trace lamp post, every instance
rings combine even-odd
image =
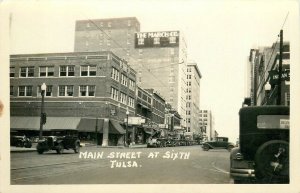
[[[44,82],[41,86],[41,94],[42,98],[41,105],[40,123],[40,126],[39,139],[42,139],[43,133],[43,126],[46,122],[46,114],[44,112],[44,97],[46,89],[46,85]]]
[[[268,105],[269,99],[269,93],[271,89],[271,86],[269,82],[266,82],[265,86],[264,87],[266,94],[266,98],[265,96],[266,100],[266,105]]]
[[[126,128],[124,142],[124,146],[127,146],[127,142],[128,132],[128,122],[129,112],[127,107],[126,114]]]

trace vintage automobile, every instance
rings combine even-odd
[[[285,106],[256,106],[254,107],[245,107],[241,108],[239,114],[240,118],[239,139],[239,147],[234,148],[231,152],[230,159],[230,175],[234,182],[235,183],[259,183],[263,184],[282,183],[289,183],[289,107]]]
[[[49,131],[51,132],[49,136],[45,136],[43,139],[39,140],[36,149],[37,147],[37,151],[40,155],[47,151],[52,150],[56,150],[57,154],[62,154],[64,150],[64,149],[69,150],[69,149],[73,149],[75,153],[78,153],[80,149],[80,141],[78,137],[78,132],[77,130],[67,129],[57,129]]]
[[[32,143],[31,140],[24,135],[19,134],[15,132],[11,132],[10,143],[11,146],[21,147],[30,148],[32,147]]]
[[[226,137],[216,137],[216,140],[214,141],[209,141],[203,142],[202,147],[202,148],[204,151],[208,151],[210,149],[228,149],[226,150],[231,151],[232,148],[234,148],[234,144],[230,142],[228,142],[228,138]]]

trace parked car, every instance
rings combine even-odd
[[[235,145],[233,143],[229,142],[228,141],[228,137],[216,137],[216,140],[212,141],[209,141],[203,142],[202,147],[203,150],[206,151],[210,150],[211,149],[228,149],[226,150],[231,151],[232,147],[233,149]]]
[[[239,113],[240,121],[239,136],[239,147],[234,148],[231,152],[230,159],[230,175],[235,183],[289,183],[289,107],[285,106],[259,106],[254,107],[243,107]]]
[[[69,150],[69,149],[73,149],[75,153],[78,153],[80,148],[80,141],[78,137],[78,130],[66,129],[60,130],[62,129],[57,129],[55,130],[51,130],[50,135],[51,136],[46,136],[42,139],[38,141],[37,148],[37,153],[42,154],[47,151],[54,150],[59,154],[63,154],[64,149]]]
[[[10,141],[11,139],[10,144],[12,146],[21,147],[30,148],[32,147],[32,143],[31,140],[24,135],[16,134],[12,134],[11,132],[11,134]]]

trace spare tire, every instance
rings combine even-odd
[[[265,143],[259,147],[256,153],[255,157],[256,177],[263,183],[289,183],[289,143],[285,141],[281,140],[272,140]]]

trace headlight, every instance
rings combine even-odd
[[[237,154],[236,152],[235,159],[238,160],[243,160],[243,155],[242,154],[238,152]]]

